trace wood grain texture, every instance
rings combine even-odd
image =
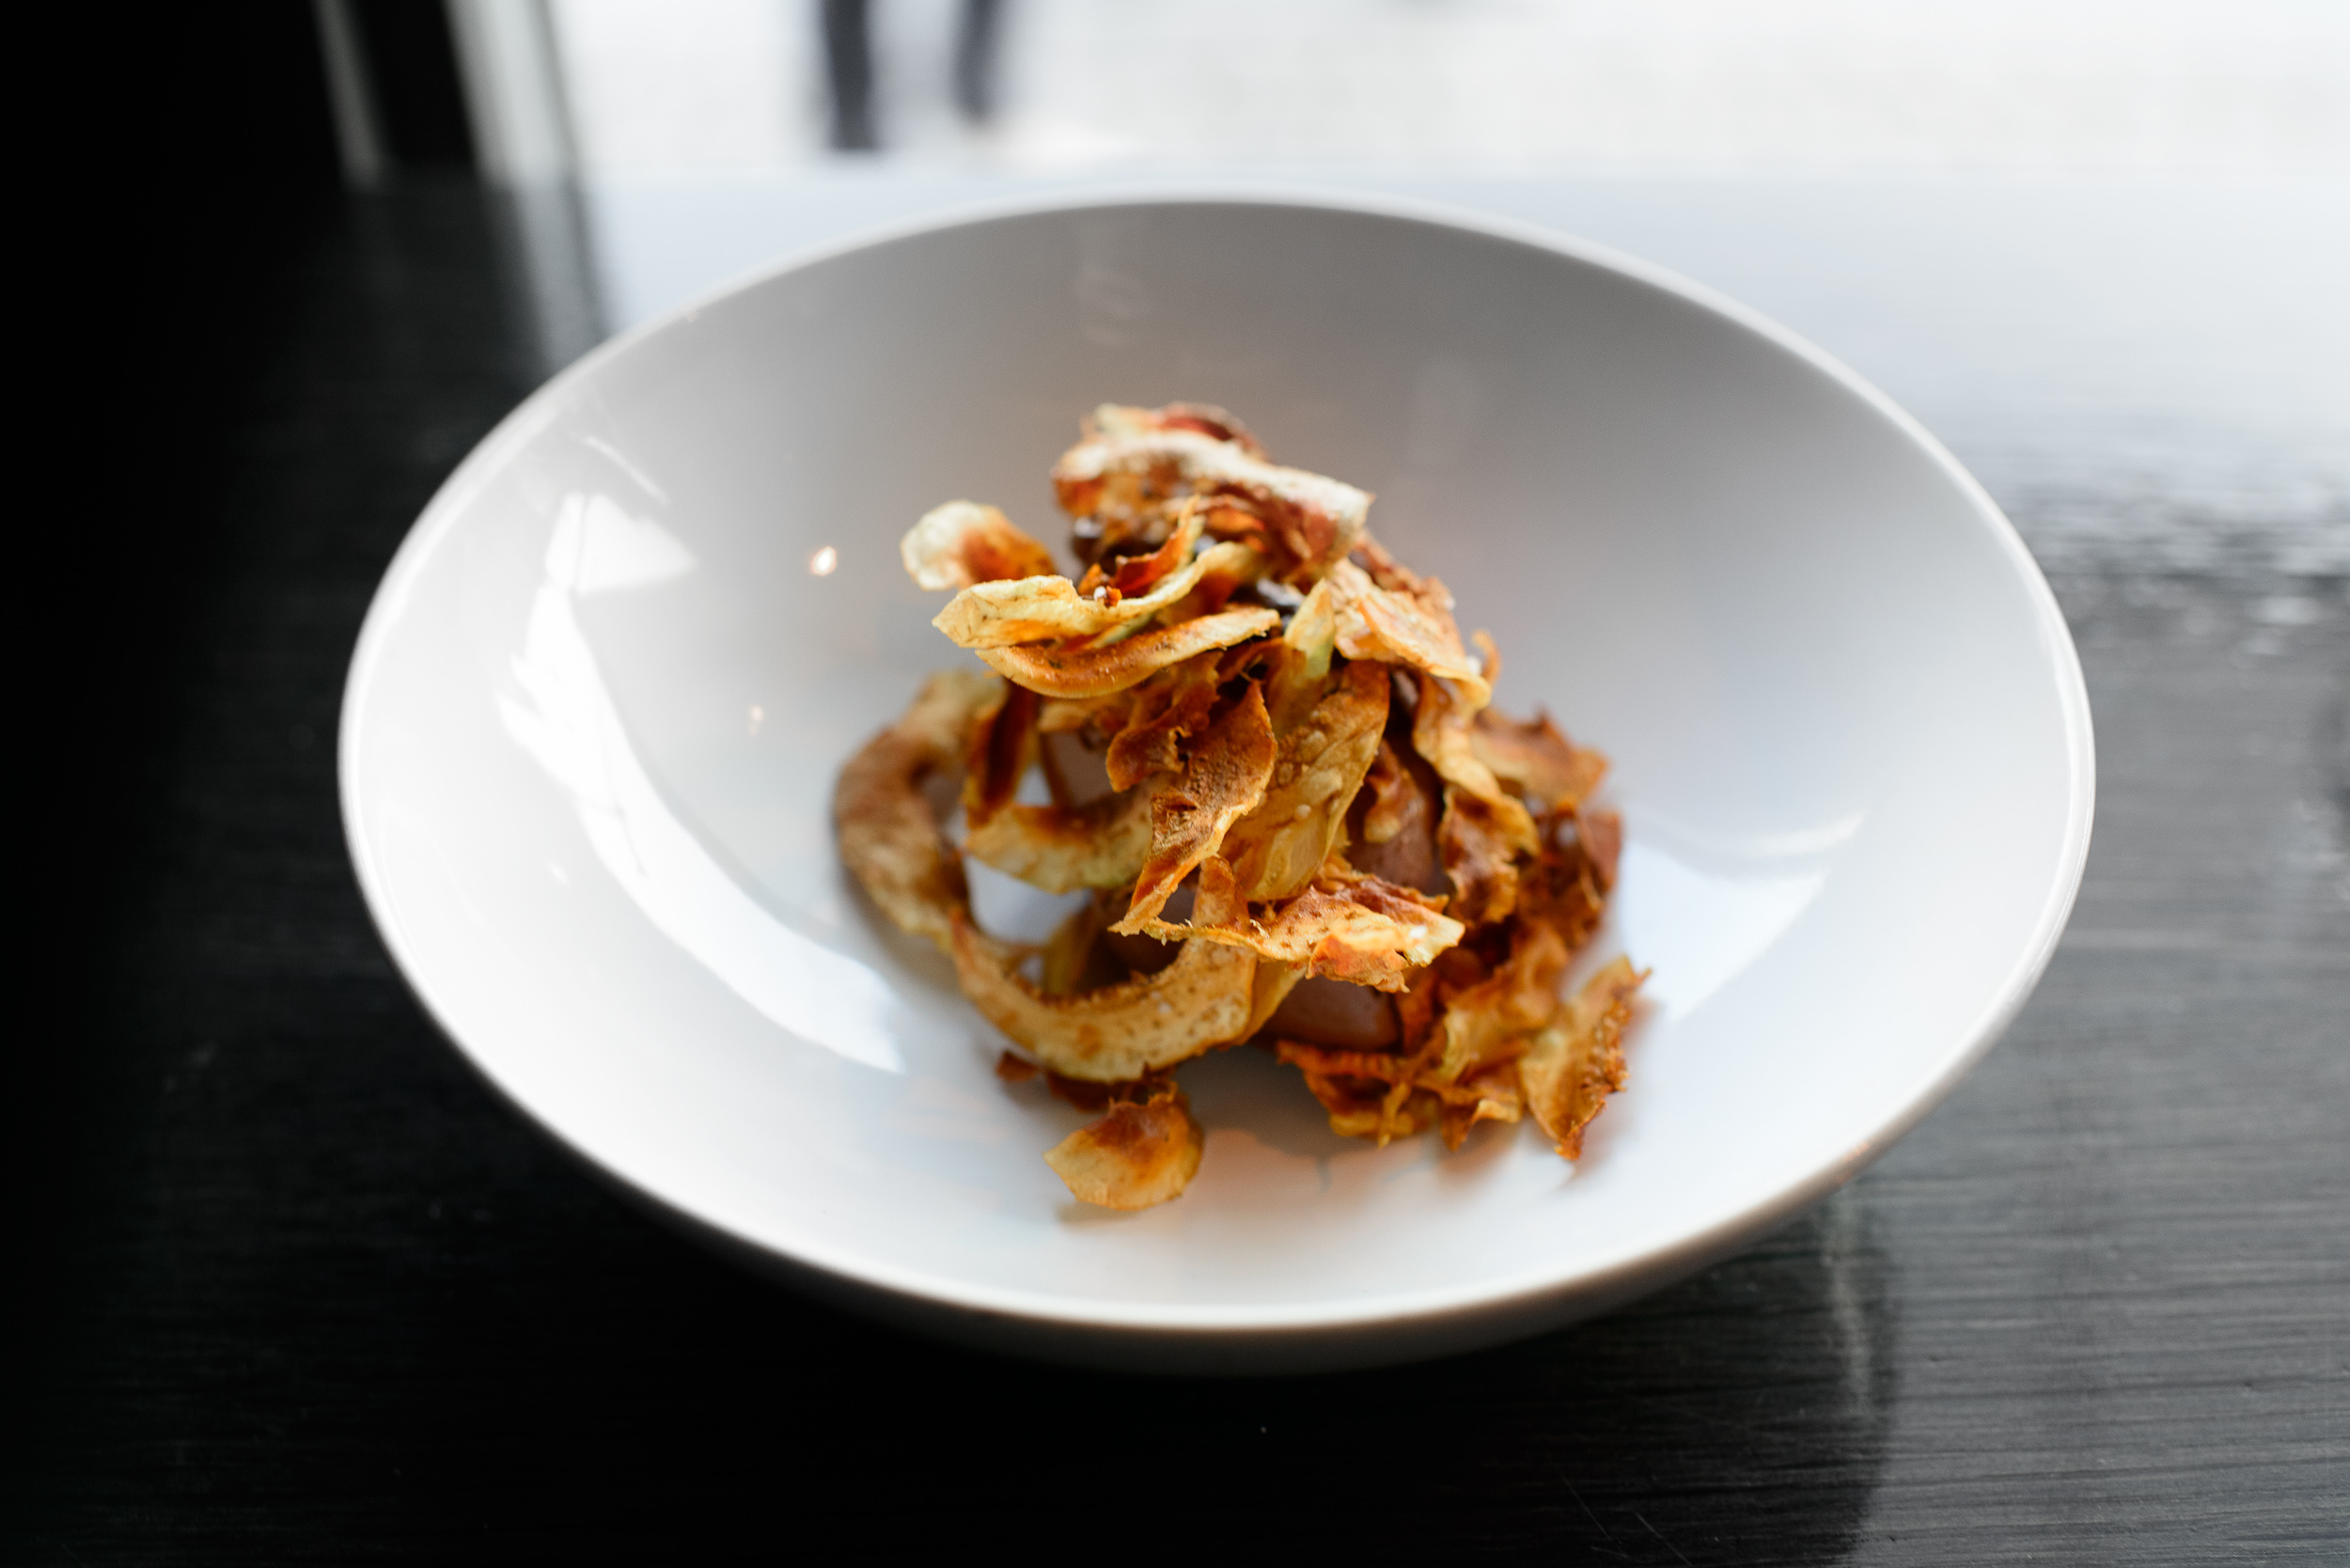
[[[351,878],[336,808],[332,737],[345,661],[377,575],[431,487],[525,387],[527,347],[500,290],[493,216],[470,189],[420,187],[368,199],[306,241],[255,356],[252,394],[217,413],[227,459],[216,491],[183,499],[207,539],[186,579],[195,612],[157,657],[140,773],[103,916],[76,934],[70,974],[86,1004],[31,1088],[51,1152],[19,1431],[37,1436],[9,1466],[11,1559],[35,1562],[415,1560],[703,1560],[790,1556],[836,1539],[872,1551],[970,1551],[978,1542],[1123,1543],[1126,1555],[1694,1563],[2341,1561],[2350,1492],[2350,606],[2339,577],[2147,572],[2124,551],[2068,553],[2059,588],[2086,660],[2102,755],[2098,830],[2079,910],[2046,980],[2009,1039],[1943,1109],[1846,1192],[1743,1257],[1598,1323],[1496,1352],[1390,1372],[1270,1382],[1165,1383],[1031,1368],[909,1339],[808,1305],[692,1249],[592,1184],[489,1098],[421,1015],[381,950]],[[1072,1430],[1113,1450],[1130,1486],[1072,1484]]]

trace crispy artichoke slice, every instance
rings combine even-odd
[[[1619,956],[1599,971],[1537,1036],[1516,1066],[1528,1109],[1562,1156],[1571,1160],[1580,1156],[1584,1130],[1602,1108],[1608,1095],[1622,1089],[1626,1074],[1621,1048],[1622,1033],[1631,1015],[1634,996],[1648,976],[1634,970],[1628,958]]]
[[[1550,811],[1577,807],[1596,790],[1608,766],[1607,759],[1597,751],[1574,745],[1541,709],[1527,722],[1512,721],[1490,707],[1478,711],[1468,735],[1471,752],[1502,784],[1509,786],[1536,811]]]
[[[1130,417],[1105,410],[1096,413],[1096,430],[1061,456],[1052,473],[1058,499],[1073,517],[1096,520],[1111,538],[1152,537],[1167,508],[1194,495],[1208,499],[1212,533],[1245,525],[1286,556],[1286,576],[1313,577],[1345,557],[1361,536],[1371,496],[1328,477],[1274,465],[1238,440],[1220,439],[1202,429],[1166,424],[1148,429]]]
[[[1532,1032],[1543,1027],[1558,1008],[1558,986],[1570,957],[1564,942],[1551,926],[1538,922],[1519,922],[1514,931],[1512,955],[1492,975],[1449,999],[1432,1044],[1435,1078],[1449,1085],[1523,1054]]]
[[[1261,958],[1290,966],[1298,978],[1324,978],[1392,992],[1406,990],[1413,973],[1459,942],[1465,930],[1422,896],[1370,877],[1319,880],[1258,920],[1242,913],[1220,924],[1197,919],[1188,925],[1152,920],[1146,929],[1161,937],[1202,939],[1244,948]],[[1235,873],[1221,857],[1210,857],[1199,870],[1203,901],[1211,886],[1230,886]],[[1235,898],[1229,907],[1244,908]]]
[[[1112,788],[1128,790],[1154,773],[1180,771],[1183,764],[1182,742],[1203,732],[1210,724],[1222,674],[1220,651],[1211,651],[1163,670],[1133,691],[1134,699],[1111,741],[1104,762]]]
[[[1145,1100],[1119,1100],[1099,1121],[1071,1135],[1043,1156],[1079,1201],[1128,1212],[1151,1207],[1179,1196],[1198,1171],[1205,1138],[1181,1090],[1169,1084]]]
[[[1466,712],[1472,713],[1490,700],[1490,687],[1478,662],[1465,651],[1451,615],[1452,598],[1438,580],[1427,579],[1416,592],[1406,593],[1381,588],[1355,563],[1344,560],[1330,572],[1337,651],[1348,658],[1398,665],[1454,682],[1467,698]]]
[[[1156,671],[1206,651],[1238,644],[1277,627],[1279,619],[1275,609],[1251,606],[1211,614],[1140,634],[1104,648],[1073,651],[1042,648],[993,648],[978,650],[982,660],[1009,680],[1049,698],[1079,698],[1107,696],[1136,685]]]
[[[1047,892],[1064,893],[1082,888],[1111,890],[1132,886],[1144,865],[1152,840],[1151,791],[1138,789],[1103,797],[1081,807],[1010,806],[969,828],[964,848],[973,858]]]
[[[1065,575],[1037,575],[1011,581],[980,582],[964,589],[934,619],[932,624],[959,646],[975,650],[1079,638],[1090,639],[1144,622],[1179,603],[1213,572],[1244,578],[1253,573],[1257,555],[1244,544],[1218,543],[1186,562],[1139,597],[1118,597],[1104,585],[1098,597],[1084,592]]]
[[[1222,853],[1231,863],[1245,897],[1254,902],[1292,896],[1309,881],[1342,839],[1346,815],[1378,752],[1389,705],[1390,683],[1385,666],[1352,662],[1321,683],[1321,695],[1299,721],[1279,734],[1272,779],[1261,803],[1225,835]]]
[[[1261,802],[1275,765],[1276,745],[1260,685],[1252,682],[1220,717],[1214,720],[1187,757],[1182,773],[1157,788],[1151,798],[1151,844],[1126,915],[1110,929],[1122,933],[1141,933],[1157,917],[1178,886],[1217,850],[1229,829]]]
[[[843,861],[886,917],[901,929],[950,949],[955,921],[967,907],[968,893],[961,863],[921,786],[929,776],[962,766],[976,724],[1003,693],[1001,682],[974,671],[951,671],[931,676],[900,721],[868,742],[843,767],[833,797],[836,829]]]
[[[1506,792],[1490,768],[1475,755],[1468,724],[1477,707],[1454,682],[1422,672],[1413,730],[1414,746],[1445,782],[1445,808],[1438,830],[1439,852],[1456,892],[1450,911],[1472,926],[1507,917],[1516,903],[1519,857],[1535,855],[1541,847],[1533,820],[1525,806]]]
[[[1257,1012],[1256,958],[1245,950],[1197,940],[1184,942],[1174,963],[1153,974],[1065,997],[1047,996],[1010,967],[1008,954],[980,936],[964,917],[952,922],[952,951],[962,987],[980,1012],[1043,1066],[1067,1077],[1107,1084],[1137,1080],[1245,1035]],[[1230,917],[1203,887],[1200,908],[1220,920]]]
[[[936,508],[920,519],[901,541],[901,563],[919,587],[930,589],[963,588],[995,580],[1027,578],[1057,572],[1050,550],[1012,524],[995,508],[959,499]]]

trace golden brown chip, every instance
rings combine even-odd
[[[1141,625],[1178,604],[1210,574],[1224,573],[1241,581],[1253,574],[1259,557],[1244,544],[1218,543],[1176,569],[1148,591],[1133,597],[1120,596],[1105,584],[1086,592],[1065,576],[1042,575],[1009,581],[982,582],[962,590],[933,619],[932,624],[958,645],[974,650],[1072,639],[1090,639]]]
[[[1367,572],[1376,586],[1386,590],[1409,595],[1418,593],[1423,587],[1422,579],[1394,557],[1367,531],[1358,541],[1350,557]],[[1487,670],[1488,679],[1493,678],[1493,671]]]
[[[1445,781],[1445,810],[1438,828],[1439,853],[1456,892],[1450,910],[1467,924],[1479,925],[1507,917],[1516,902],[1519,857],[1536,854],[1541,846],[1533,821],[1524,805],[1507,793],[1490,769],[1477,758],[1469,739],[1469,720],[1476,710],[1468,696],[1452,682],[1422,673],[1413,731],[1414,746]]]
[[[1205,1138],[1180,1090],[1170,1087],[1146,1102],[1123,1101],[1113,1104],[1101,1121],[1072,1134],[1043,1157],[1079,1201],[1118,1210],[1140,1210],[1179,1197],[1198,1172]]]
[[[976,824],[986,822],[1012,799],[1021,779],[1035,760],[1037,750],[1036,716],[1042,700],[1034,692],[1005,682],[1001,699],[975,724],[969,745],[963,799],[967,822]]]
[[[1372,844],[1386,843],[1402,832],[1416,803],[1415,792],[1401,760],[1389,744],[1383,737],[1362,784],[1371,797],[1362,821],[1362,841]]]
[[[1387,1138],[1422,1131],[1432,1118],[1441,1129],[1448,1148],[1457,1150],[1473,1125],[1481,1121],[1517,1121],[1525,1105],[1513,1064],[1508,1061],[1481,1070],[1458,1083],[1444,1082],[1427,1069],[1424,1060],[1399,1053],[1334,1049],[1283,1038],[1275,1044],[1277,1058],[1302,1069],[1310,1089],[1330,1111],[1333,1129],[1341,1135]]]
[[[1449,998],[1431,1047],[1436,1058],[1433,1073],[1443,1083],[1455,1083],[1524,1052],[1529,1035],[1549,1021],[1558,1007],[1558,985],[1570,955],[1561,937],[1547,924],[1520,921],[1514,929],[1512,956],[1485,980]]]
[[[1253,901],[1285,899],[1303,887],[1342,839],[1346,814],[1378,750],[1387,714],[1390,684],[1385,666],[1352,662],[1319,683],[1321,696],[1295,724],[1279,734],[1272,779],[1261,804],[1226,834],[1222,853],[1231,863],[1245,898]]]
[[[1577,832],[1575,814],[1568,810],[1543,818],[1538,829],[1542,849],[1536,859],[1520,871],[1515,913],[1520,919],[1543,922],[1557,932],[1570,951],[1579,949],[1594,932],[1605,910],[1606,886],[1590,855],[1584,836]]]
[[[1010,523],[996,508],[959,500],[936,508],[920,519],[901,541],[901,562],[919,587],[930,589],[963,588],[988,582],[1054,574],[1058,570],[1048,548]]]
[[[1223,538],[1249,531],[1285,553],[1285,576],[1311,577],[1344,557],[1360,536],[1371,496],[1328,477],[1273,465],[1237,440],[1221,440],[1199,428],[1141,428],[1127,418],[1105,421],[1097,411],[1095,431],[1065,453],[1052,470],[1057,497],[1071,516],[1093,521],[1101,539],[1154,538],[1154,527],[1170,505],[1196,495],[1209,500],[1208,531]]]
[[[960,915],[953,923],[952,949],[962,987],[980,1012],[1043,1066],[1069,1077],[1111,1084],[1142,1078],[1243,1035],[1255,1011],[1255,957],[1244,950],[1196,940],[1183,944],[1173,964],[1157,972],[1066,997],[1048,997],[1015,972],[1009,952],[982,938]],[[1216,919],[1230,918],[1230,909],[1215,907],[1204,888],[1200,909]]]
[[[1516,861],[1520,846],[1518,837],[1499,804],[1476,795],[1457,785],[1446,786],[1445,811],[1438,829],[1438,852],[1464,917],[1480,925],[1506,918],[1516,905],[1520,875]]]
[[[1420,895],[1367,876],[1341,881],[1321,879],[1260,919],[1239,913],[1219,924],[1198,918],[1186,926],[1153,920],[1147,928],[1155,934],[1223,942],[1293,968],[1301,978],[1324,978],[1396,993],[1407,989],[1412,974],[1461,940],[1465,929]],[[1220,857],[1211,857],[1200,869],[1203,895],[1213,883],[1228,883],[1233,872]]]
[[[1445,1095],[1439,1121],[1440,1132],[1448,1150],[1458,1151],[1476,1123],[1488,1120],[1512,1124],[1521,1120],[1524,1101],[1513,1063],[1503,1063],[1465,1078],[1460,1088],[1466,1091],[1465,1096]]]
[[[1647,974],[1634,971],[1628,958],[1619,956],[1596,974],[1536,1037],[1530,1048],[1519,1059],[1516,1068],[1529,1111],[1564,1158],[1579,1158],[1584,1129],[1602,1109],[1608,1094],[1622,1089],[1626,1073],[1621,1048],[1622,1033],[1631,1015],[1633,998]]]
[[[1450,613],[1451,600],[1440,582],[1429,578],[1415,594],[1403,594],[1380,588],[1353,561],[1342,561],[1331,571],[1337,651],[1351,659],[1371,660],[1406,666],[1453,682],[1467,698],[1464,720],[1490,699],[1490,688],[1478,665],[1464,649]]]
[[[1283,644],[1300,656],[1295,667],[1301,679],[1318,680],[1326,672],[1336,650],[1337,623],[1337,597],[1328,578],[1318,581],[1292,613],[1283,635]]]
[[[1613,810],[1592,809],[1575,812],[1579,840],[1587,858],[1593,868],[1602,892],[1613,889],[1622,841],[1622,817]]]
[[[1235,443],[1254,456],[1264,457],[1263,447],[1232,414],[1215,405],[1176,401],[1155,409],[1109,404],[1099,405],[1083,424],[1083,433],[1137,434],[1163,430],[1191,430],[1218,440]]]
[[[964,849],[975,859],[1047,892],[1064,893],[1082,888],[1107,889],[1129,887],[1143,867],[1151,846],[1151,792],[1143,789],[1104,796],[1081,807],[1010,806],[968,829]]]
[[[1391,1116],[1385,1107],[1390,1093],[1384,1079],[1316,1069],[1302,1053],[1319,1050],[1289,1041],[1277,1042],[1276,1050],[1279,1058],[1299,1066],[1308,1088],[1326,1110],[1331,1130],[1340,1137],[1379,1137],[1384,1125],[1393,1122],[1398,1130],[1389,1136],[1409,1136],[1433,1121],[1438,1102],[1434,1095],[1415,1095],[1408,1083],[1402,1086],[1402,1104],[1401,1115]],[[1416,1108],[1425,1113],[1424,1121],[1411,1113]]]
[[[979,650],[980,657],[1005,678],[1047,697],[1079,698],[1105,696],[1135,686],[1158,670],[1207,651],[1243,642],[1278,626],[1278,615],[1274,609],[1250,606],[1206,616],[1146,632],[1104,648],[1072,651],[1044,648],[995,648]]]
[[[1149,554],[1118,557],[1106,572],[1100,558],[1091,562],[1076,588],[1080,598],[1089,600],[1100,598],[1113,604],[1147,595],[1190,561],[1204,527],[1204,517],[1196,500],[1185,505],[1167,541]]]
[[[1153,773],[1180,771],[1183,764],[1181,742],[1201,733],[1210,722],[1221,677],[1221,654],[1213,650],[1167,668],[1133,690],[1133,700],[1109,746],[1104,763],[1113,789],[1131,789]]]
[[[979,715],[1002,699],[1002,682],[974,671],[950,671],[930,677],[902,717],[861,748],[841,770],[833,801],[836,827],[843,861],[882,911],[900,928],[948,949],[955,917],[967,906],[967,889],[960,858],[942,832],[936,812],[921,788],[926,778],[962,766]]]
[[[1237,699],[1210,726],[1189,756],[1181,774],[1158,785],[1151,799],[1151,846],[1127,913],[1112,929],[1126,933],[1139,933],[1157,917],[1177,886],[1216,851],[1230,827],[1261,802],[1274,767],[1276,745],[1260,687],[1251,682]]]
[[[1541,709],[1529,722],[1512,721],[1489,707],[1478,712],[1468,736],[1473,755],[1538,812],[1579,806],[1597,787],[1609,763],[1600,752],[1573,745]]]

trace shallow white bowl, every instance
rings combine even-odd
[[[340,736],[344,812],[361,882],[391,950],[436,1020],[488,1080],[581,1157],[676,1220],[835,1298],[942,1333],[1055,1357],[1169,1369],[1296,1370],[1433,1355],[1563,1324],[1690,1272],[1778,1224],[1868,1165],[1949,1090],[2012,1018],[2052,952],[2081,873],[2094,792],[2090,714],[2073,647],[2047,588],[2009,525],[1954,462],[1879,393],[1769,322],[1636,262],[1549,235],[1362,202],[1212,195],[1039,206],[921,227],[795,261],[603,348],[529,400],[462,465],[415,525],[381,587],[352,664]],[[1180,1201],[1132,1216],[1077,1207],[1039,1156],[1081,1119],[990,1074],[1001,1042],[964,1003],[940,960],[885,927],[837,866],[826,802],[838,763],[955,652],[896,561],[900,532],[941,499],[990,499],[1058,541],[1045,471],[1094,402],[1219,401],[1250,421],[1277,459],[1373,489],[1378,535],[1457,592],[1464,625],[1491,627],[1505,653],[1504,707],[1548,706],[1572,735],[1610,752],[1628,836],[1618,907],[1592,957],[1625,949],[1655,973],[1629,1046],[1630,1080],[1571,1168],[1528,1131],[1486,1128],[1456,1157],[1427,1137],[1382,1150],[1333,1137],[1294,1075],[1245,1050],[1184,1069],[1209,1142],[1201,1175]]]

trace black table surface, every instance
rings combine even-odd
[[[2350,1511],[2350,494],[2286,500],[2294,550],[2264,549],[2257,493],[2201,556],[2133,544],[2130,483],[2001,493],[2047,565],[2086,663],[2101,760],[2095,843],[2074,921],[2044,981],[2005,1042],[1925,1124],[1842,1193],[1745,1255],[1600,1321],[1496,1351],[1398,1370],[1289,1380],[1190,1381],[1109,1376],[987,1357],[836,1314],[697,1249],[586,1177],[481,1088],[416,1007],[382,949],[352,879],[335,794],[334,736],[345,663],[378,575],[435,483],[540,373],[489,196],[466,187],[418,187],[350,202],[291,228],[194,421],[213,456],[154,494],[186,536],[148,565],[151,662],[115,694],[127,738],[91,743],[120,781],[81,782],[115,819],[99,899],[70,906],[73,1017],[17,1107],[40,1160],[9,1481],[11,1557],[36,1562],[517,1558],[691,1560],[784,1556],[823,1542],[886,1551],[1015,1550],[1674,1562],[2343,1561]]]

